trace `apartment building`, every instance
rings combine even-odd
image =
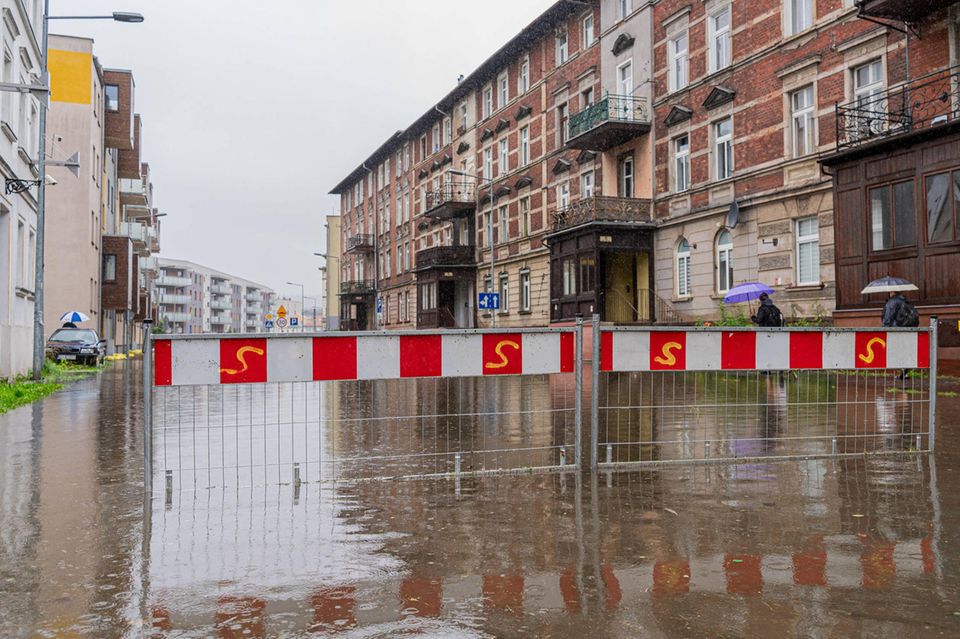
[[[157,308],[158,324],[166,333],[247,333],[264,332],[268,313],[275,312],[276,294],[269,287],[188,261],[160,257],[158,261],[159,276],[155,283],[158,290]]]
[[[940,318],[939,344],[942,358],[960,359],[960,334],[956,329],[960,316],[960,173],[960,3],[949,1],[915,3],[869,0],[859,3],[859,25],[865,32],[844,49],[848,62],[844,77],[834,82],[835,90],[827,113],[822,119],[835,129],[835,142],[821,163],[832,179],[836,221],[837,307],[833,317],[838,325],[879,325],[884,295],[863,296],[860,292],[867,281],[886,275],[905,278],[919,286],[919,291],[908,294],[926,323],[933,314]]]
[[[20,180],[33,181],[38,179],[39,114],[41,94],[0,91],[0,172],[6,184],[24,188],[7,188],[0,192],[0,380],[27,373],[32,366],[37,214],[36,187],[10,182]],[[1,0],[2,24],[0,28],[0,51],[2,55],[2,82],[19,84],[39,84],[40,50],[38,42],[41,20],[41,4],[36,0],[28,2]]]

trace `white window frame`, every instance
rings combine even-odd
[[[580,198],[586,198],[593,197],[595,190],[595,175],[592,169],[581,174],[580,179]]]
[[[509,172],[509,146],[507,137],[498,141],[498,176],[503,176]]]
[[[581,22],[583,44],[583,48],[585,49],[592,45],[595,41],[594,30],[594,18],[592,12],[584,16]]]
[[[733,139],[733,122],[732,115],[713,122],[714,152],[714,178],[719,181],[733,177],[734,167]],[[720,134],[721,127],[728,122],[730,128],[729,133]]]
[[[525,126],[520,129],[519,136],[519,163],[521,167],[529,164],[530,160],[529,126]]]
[[[459,107],[460,113],[460,125],[463,129],[465,131],[468,125],[468,105],[466,101],[461,102]]]
[[[483,88],[482,95],[482,115],[483,119],[489,118],[493,112],[493,86],[489,84]]]
[[[498,291],[500,294],[500,305],[499,314],[509,314],[509,275],[505,272],[501,272],[499,275],[499,282]]]
[[[524,268],[520,270],[519,274],[520,282],[520,312],[530,312],[532,307],[531,273],[529,269]]]
[[[560,141],[560,146],[564,146],[569,140],[569,128],[570,112],[568,103],[564,103],[557,106],[557,124]]]
[[[733,265],[733,244],[732,235],[729,231],[725,229],[718,234],[715,243],[715,255],[716,281],[717,293],[725,293],[729,291],[732,286],[732,281],[734,276]],[[725,235],[730,240],[726,242],[721,242]]]
[[[632,58],[619,64],[616,71],[617,93],[622,96],[632,96],[634,89],[632,65]]]
[[[509,77],[507,71],[503,71],[497,78],[497,109],[503,109],[509,101]]]
[[[668,40],[668,58],[669,62],[668,77],[668,87],[669,91],[677,91],[686,87],[689,81],[689,65],[688,61],[689,43],[688,34],[685,30],[684,32],[673,37]],[[683,46],[680,47],[681,41]]]
[[[530,197],[526,196],[520,198],[518,202],[520,231],[520,237],[526,237],[530,235],[531,227],[531,222]]]
[[[555,56],[556,66],[560,66],[567,62],[569,58],[569,35],[567,29],[564,27],[561,32],[558,33],[555,39]]]
[[[618,10],[619,12],[618,19],[622,20],[629,16],[633,9],[632,0],[619,0],[618,5]]]
[[[791,151],[792,157],[797,158],[813,153],[816,149],[815,113],[815,99],[814,86],[810,84],[793,91],[788,94],[791,116],[790,126],[791,134]],[[810,97],[806,104],[798,107],[797,100],[801,95]]]
[[[453,131],[452,124],[452,119],[449,115],[443,119],[443,133],[442,142],[443,146],[449,145],[452,141],[452,135]]]
[[[857,132],[862,135],[881,132],[886,126],[882,116],[883,100],[876,100],[885,90],[884,67],[882,58],[876,58],[851,68],[851,85],[853,97],[853,101],[857,102],[861,110],[869,110],[869,104],[879,105],[877,111],[880,116],[875,120],[870,120],[869,130]],[[869,81],[864,84],[859,84],[859,75],[860,70],[867,70],[869,74]]]
[[[484,179],[488,180],[492,179],[493,169],[493,149],[489,146],[483,150],[483,165],[482,170]]]
[[[689,134],[683,134],[673,139],[672,143],[674,155],[674,190],[678,193],[687,191],[690,187],[691,183],[690,176],[690,151]],[[681,142],[685,143],[681,150]]]
[[[677,296],[681,298],[689,297],[692,295],[691,288],[691,274],[690,270],[691,260],[691,252],[689,242],[686,238],[681,238],[677,245],[675,262],[676,266],[677,280],[676,286]]]
[[[784,13],[786,22],[786,31],[787,35],[795,35],[812,27],[815,21],[815,0],[787,0]]]
[[[819,242],[820,237],[819,230],[819,220],[817,216],[811,216],[797,219],[795,223],[796,247],[796,263],[797,285],[820,285]],[[801,257],[802,247],[812,244],[816,245],[815,252],[816,258],[813,263],[813,267],[815,271],[812,278],[804,278],[801,266]],[[801,230],[803,223],[811,221],[815,223],[815,231],[801,236]]]
[[[518,80],[518,94],[521,95],[525,94],[530,88],[530,63],[529,54],[522,59],[519,67]]]
[[[708,72],[712,73],[723,69],[730,65],[732,56],[731,38],[732,24],[732,6],[728,4],[711,12],[708,18]],[[726,14],[727,25],[718,28],[717,21]]]
[[[570,193],[569,182],[565,181],[557,185],[556,189],[558,209],[566,208],[570,203]]]
[[[436,123],[432,129],[432,153],[436,153],[440,150],[441,146],[441,127],[440,123]]]

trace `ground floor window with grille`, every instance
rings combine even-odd
[[[532,307],[531,292],[531,282],[529,269],[522,269],[520,272],[520,312],[530,312]]]
[[[509,313],[509,276],[505,273],[501,273],[499,277],[500,310],[501,313]]]
[[[676,261],[677,265],[677,293],[678,297],[685,297],[691,294],[691,286],[690,265],[691,255],[689,243],[684,237],[679,242],[677,249]]]
[[[733,279],[733,250],[732,237],[729,231],[724,230],[718,235],[716,248],[717,288],[717,293],[726,293],[731,288]]]
[[[797,284],[801,285],[812,284],[819,284],[820,280],[819,263],[820,259],[819,250],[819,223],[816,216],[797,220],[796,225],[797,249]]]

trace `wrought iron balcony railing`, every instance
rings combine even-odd
[[[374,250],[374,238],[373,234],[357,234],[349,237],[347,243],[347,252],[357,251]]]
[[[458,246],[437,246],[421,250],[416,253],[416,270],[422,270],[431,268],[459,266],[474,266],[476,261],[476,247],[472,245],[462,245]]]
[[[619,223],[644,222],[649,223],[653,221],[653,214],[651,201],[646,199],[624,198],[596,196],[578,200],[565,207],[556,210],[553,214],[553,231],[556,232],[595,222]]]
[[[432,210],[447,204],[453,204],[469,206],[475,205],[476,201],[476,195],[475,184],[472,182],[448,182],[441,185],[440,189],[426,193],[426,208],[428,213]]]
[[[608,95],[601,100],[569,118],[569,140],[588,132],[606,122],[650,124],[650,117],[647,100],[642,97],[615,95]]]
[[[350,280],[341,282],[340,292],[345,295],[360,294],[372,294],[374,291],[374,282],[371,280]]]
[[[880,139],[901,135],[960,119],[960,66],[954,66],[921,77],[895,88],[868,96],[835,107],[836,138],[837,150],[852,148]]]

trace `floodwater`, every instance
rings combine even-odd
[[[249,457],[249,467],[279,474],[276,482],[224,472],[224,433],[190,413],[190,451],[200,442],[221,442],[182,464],[168,496],[160,466],[151,499],[144,499],[139,362],[125,362],[34,405],[0,416],[0,637],[583,637],[957,637],[960,628],[960,397],[940,396],[937,454],[704,465],[675,464],[642,471],[575,472],[410,481],[312,481],[330,458],[323,441],[290,439],[291,454],[316,446],[316,456],[306,458],[299,488],[270,463],[271,452]],[[456,437],[435,422],[413,441],[398,424],[378,439],[372,420],[353,440],[341,441],[338,455],[385,457],[399,445],[419,453],[434,445],[427,468],[449,472],[450,452],[494,432],[482,422],[490,389],[467,389],[477,404],[475,425],[459,424]],[[569,393],[565,390],[545,433],[523,408],[527,390],[504,380],[495,392],[519,402],[507,439],[533,456],[503,466],[558,466],[560,451],[572,447]],[[371,418],[406,409],[416,398],[391,398],[371,404]],[[879,426],[904,420],[874,398],[871,419]],[[262,451],[272,451],[273,432],[256,439],[261,424],[250,417],[248,436]],[[702,422],[695,456],[717,429]],[[470,468],[502,462],[498,452],[491,460],[462,460]],[[758,412],[727,415],[737,424],[755,419]],[[294,396],[286,422],[295,425],[299,403]],[[941,380],[940,390],[955,395],[960,384]],[[504,447],[502,436],[482,445],[494,451]],[[339,402],[368,396],[341,393],[329,407]],[[160,438],[157,458],[174,449]],[[533,398],[557,390],[533,388]]]

